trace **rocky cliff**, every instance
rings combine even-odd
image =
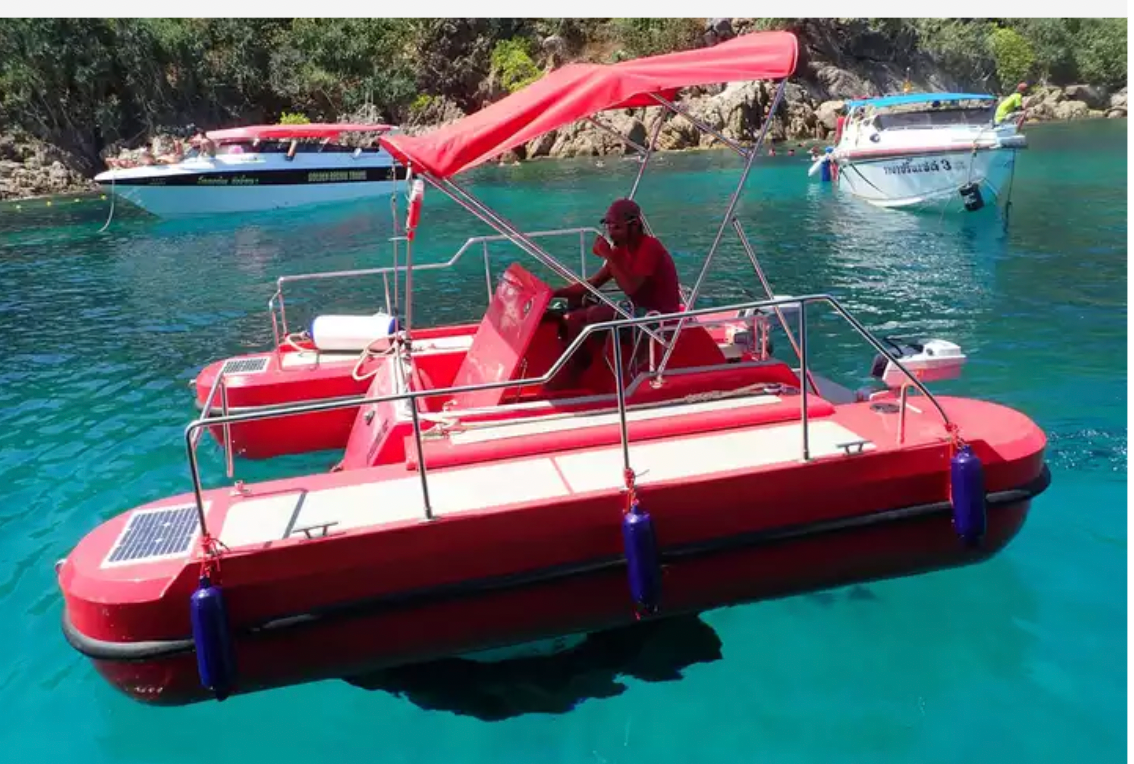
[[[798,19],[792,25],[801,42],[800,62],[777,111],[769,117],[768,138],[772,143],[787,141],[798,143],[830,140],[843,100],[900,91],[907,77],[915,90],[987,90],[990,73],[953,65],[922,50],[905,25],[861,19]],[[93,185],[88,179],[102,168],[34,139],[0,135],[0,199],[87,190]],[[680,105],[726,138],[744,144],[752,142],[763,127],[774,93],[773,83],[747,82],[695,89],[686,93]],[[1100,85],[1074,84],[1061,87],[1038,87],[1024,100],[1030,121],[1038,121],[1127,116],[1127,88],[1112,92]],[[636,109],[604,114],[601,121],[643,146],[662,119],[656,147],[664,151],[720,147],[720,141],[695,129],[686,119],[658,109]],[[632,150],[614,136],[588,123],[576,123],[532,141],[500,158],[504,162],[544,157],[599,156]],[[402,123],[407,132],[418,133],[458,119],[466,114],[457,103],[440,96],[421,97]],[[186,137],[187,127],[178,127],[138,136],[129,143],[117,142],[103,149],[101,159],[133,157],[140,146],[152,146],[156,155],[164,152],[171,136]],[[757,28],[757,19],[708,19],[703,44],[712,44]],[[539,42],[545,72],[569,62],[564,41],[553,35]],[[475,88],[478,98],[464,101],[475,104],[500,98],[507,93],[493,72]],[[340,117],[341,121],[384,121],[379,110],[371,106]]]

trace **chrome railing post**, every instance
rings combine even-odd
[[[807,339],[806,324],[806,311],[807,303],[800,303],[799,325],[801,356],[801,385],[800,389],[801,403],[802,438],[802,458],[804,462],[809,461],[809,435],[807,394],[807,384],[803,381],[808,373]]]
[[[493,295],[492,282],[490,268],[488,241],[482,242],[487,292],[488,301],[491,303]]]
[[[429,492],[427,478],[426,456],[423,449],[419,414],[418,409],[418,398],[410,392],[409,404],[411,411],[413,429],[418,459],[418,469],[420,476],[425,514],[426,519],[430,520],[434,519]]]
[[[204,509],[199,470],[196,455],[196,444],[194,440],[194,436],[202,425],[200,420],[196,420],[187,427],[185,433],[186,444],[195,501],[202,536],[207,536],[208,532]]]
[[[275,304],[276,294],[269,301],[268,307],[272,325],[274,342],[273,351],[278,364],[282,364],[281,341],[279,332],[279,328],[276,316]]]
[[[630,468],[628,442],[628,428],[626,418],[626,411],[621,344],[621,329],[616,327],[611,330],[613,334],[613,343],[616,380],[616,389],[622,451],[624,463],[624,475],[630,475]]]
[[[222,425],[224,444],[224,452],[226,463],[226,469],[227,477],[231,479],[234,474],[233,456],[230,439],[230,426],[227,421]],[[223,373],[218,375],[220,382],[220,391],[222,410],[222,417],[227,418],[229,412],[227,386],[223,378]]]
[[[906,413],[907,407],[908,393],[909,385],[903,384],[901,389],[900,398],[900,402],[899,423],[897,440],[898,444],[903,444],[905,439]]]
[[[279,290],[279,308],[281,320],[281,327],[283,336],[287,336],[290,334],[287,322],[285,304],[281,286]]]
[[[738,219],[734,216],[732,220],[733,226],[741,242],[742,246],[753,265],[756,273],[769,299],[775,299],[773,292],[753,249]],[[776,305],[773,309],[778,318],[787,338],[798,356],[800,356],[800,347],[788,325],[780,307]],[[805,380],[816,394],[820,394],[817,385],[808,370],[805,376],[801,366],[801,386]]]
[[[583,279],[587,278],[586,246],[584,230],[580,230],[579,233],[580,255],[581,268],[580,272]]]

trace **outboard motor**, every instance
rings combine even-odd
[[[873,360],[870,375],[883,382],[889,389],[896,389],[908,382],[908,377],[891,361],[895,356],[910,372],[915,374],[924,382],[952,379],[959,377],[966,358],[959,346],[946,340],[932,339],[921,342],[907,341],[900,343],[890,338],[885,339],[895,350],[892,356],[878,353]]]
[[[969,182],[959,188],[959,192],[962,198],[965,209],[971,212],[981,209],[984,205],[983,198],[978,184],[973,182]]]

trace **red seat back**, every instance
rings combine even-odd
[[[540,325],[542,317],[552,297],[552,289],[518,264],[513,263],[504,273],[468,351],[452,382],[453,387],[500,382],[517,378],[517,372]],[[507,388],[492,389],[458,394],[452,400],[449,406],[461,409],[499,405]]]

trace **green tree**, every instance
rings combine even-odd
[[[413,73],[402,54],[407,26],[404,21],[395,19],[294,19],[280,36],[271,54],[271,87],[294,105],[325,120],[333,120],[343,113],[353,111],[366,104],[373,104],[390,119],[413,95]]]
[[[1056,18],[1025,18],[1007,20],[1024,38],[1033,50],[1035,57],[1034,72],[1041,81],[1070,82],[1075,76],[1074,43],[1073,36],[1065,20]]]
[[[491,67],[502,87],[510,93],[518,90],[538,79],[541,73],[529,55],[527,42],[519,37],[498,42],[492,52],[491,59]]]
[[[480,84],[488,75],[491,65],[491,54],[497,40],[526,36],[531,30],[525,19],[475,19],[443,18],[411,20],[410,42],[415,71],[417,89],[424,93],[446,97],[468,113],[480,106],[477,99]]]
[[[1127,20],[1122,18],[1110,19],[1080,19],[1075,39],[1075,57],[1080,78],[1088,83],[1120,87],[1127,82]]]
[[[995,62],[989,48],[987,31],[983,24],[968,20],[924,18],[911,21],[918,33],[918,48],[952,76],[971,87],[988,87],[988,80],[995,74]]]
[[[612,22],[614,37],[621,43],[622,49],[629,58],[634,58],[693,48],[700,44],[704,26],[700,20],[684,18],[619,18]]]
[[[1002,93],[1010,89],[1014,83],[1027,79],[1035,63],[1035,55],[1028,41],[1014,29],[1006,27],[994,27],[989,33],[989,47],[995,61],[997,77]]]

